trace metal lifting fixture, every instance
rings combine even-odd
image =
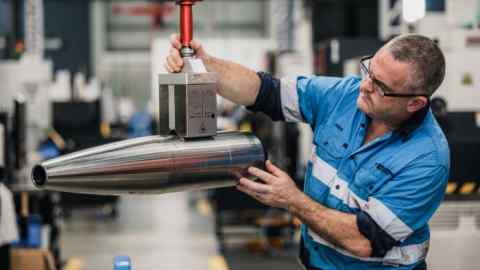
[[[179,73],[169,74],[159,74],[159,100],[155,100],[159,115],[156,118],[160,135],[166,135],[174,133],[183,138],[189,139],[194,138],[215,136],[217,127],[216,102],[216,75],[207,71],[201,59],[195,58],[195,51],[189,46],[193,36],[192,15],[192,7],[196,1],[176,1],[180,8],[180,38],[182,45],[180,52],[184,62],[183,70]]]

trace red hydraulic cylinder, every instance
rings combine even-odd
[[[194,2],[203,1],[201,0],[178,0],[176,1],[180,8],[180,39],[183,47],[190,47],[190,43],[193,37],[193,25],[192,6],[196,3]]]

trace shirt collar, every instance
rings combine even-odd
[[[416,112],[407,120],[396,130],[395,131],[402,139],[404,141],[408,140],[410,134],[420,126],[424,120],[430,108],[430,104],[429,104],[417,112]]]

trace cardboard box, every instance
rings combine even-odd
[[[40,249],[26,249],[12,248],[11,251],[11,270],[56,270],[53,257],[48,250]]]

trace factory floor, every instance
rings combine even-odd
[[[300,269],[296,263],[295,252],[267,255],[259,255],[242,250],[230,250],[222,256],[218,252],[214,230],[213,217],[207,205],[192,199],[192,193],[177,193],[158,196],[144,196],[122,197],[118,205],[118,217],[114,220],[98,212],[86,211],[73,212],[71,217],[63,222],[61,243],[62,257],[69,262],[65,270],[100,270],[113,269],[113,257],[120,255],[128,255],[132,261],[133,269],[138,270],[160,269],[164,270],[197,269],[213,270],[274,269]],[[479,269],[480,256],[478,251],[480,247],[480,203],[444,203],[440,210],[432,220],[432,238],[428,260],[429,270],[440,270],[447,269],[470,270]]]
[[[188,193],[175,193],[158,196],[142,196],[122,197],[119,202],[118,209],[118,217],[113,219],[91,211],[73,211],[71,217],[64,223],[61,242],[62,258],[67,259],[72,259],[82,266],[77,268],[88,270],[102,270],[113,269],[113,260],[115,256],[124,255],[130,256],[134,270],[160,269],[165,270],[194,269],[212,269],[211,264],[221,264],[217,255],[217,248],[213,228],[212,219],[200,214],[195,208],[190,207]]]

